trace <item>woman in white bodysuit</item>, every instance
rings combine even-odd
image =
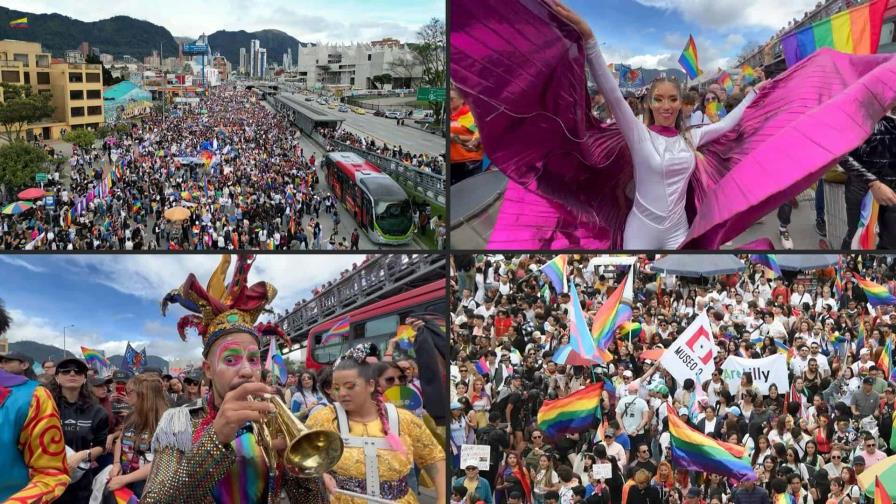
[[[581,17],[557,0],[546,0],[555,13],[575,27],[585,39],[589,70],[615,118],[631,153],[634,169],[635,190],[633,207],[627,218],[623,239],[623,249],[677,249],[686,238],[689,228],[685,207],[689,180],[696,166],[696,149],[718,138],[733,128],[767,81],[761,83],[748,93],[738,107],[717,123],[689,130],[681,114],[681,88],[676,81],[666,78],[655,79],[649,90],[649,107],[646,111],[646,122],[639,121],[628,106],[600,51],[592,30]]]

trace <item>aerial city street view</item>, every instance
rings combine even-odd
[[[205,9],[173,2],[35,2],[3,1],[0,26],[0,250],[314,250],[439,249],[445,247],[445,43],[444,0],[406,3],[383,1],[302,2],[300,8],[288,2],[272,2],[263,9]]]

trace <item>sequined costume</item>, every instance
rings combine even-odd
[[[274,489],[268,487],[268,468],[250,425],[239,431],[233,442],[225,446],[218,442],[210,419],[214,418],[214,410],[200,398],[182,407],[170,409],[163,415],[153,439],[154,461],[141,504],[164,503],[280,503],[280,490],[284,490],[292,504],[315,504],[325,502],[320,479],[294,477],[282,467],[278,468]]]
[[[0,501],[15,503],[48,503],[58,498],[64,492],[70,481],[66,465],[64,440],[58,410],[50,392],[35,381],[0,370],[0,442],[0,465],[3,469],[3,476],[0,480]]]
[[[407,455],[403,456],[398,452],[382,449],[378,450],[377,457],[382,496],[388,500],[403,504],[418,503],[416,495],[408,489],[406,478],[414,463],[423,468],[445,459],[445,454],[421,420],[406,410],[398,409],[399,436],[407,451]],[[364,453],[362,448],[352,447],[347,445],[339,462],[331,471],[335,478],[340,489],[366,494]],[[306,425],[309,429],[321,429],[339,432],[335,406],[328,406],[312,413]],[[385,438],[381,420],[378,418],[368,423],[349,420],[350,435],[377,438]],[[362,500],[338,494],[330,501],[339,504],[367,504]]]

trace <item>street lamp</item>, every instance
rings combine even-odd
[[[67,328],[71,328],[76,326],[73,324],[69,324],[71,325],[64,326],[63,329],[63,354],[62,358],[65,359],[66,345],[66,332]]]

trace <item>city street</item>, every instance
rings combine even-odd
[[[392,145],[398,145],[413,153],[427,153],[433,155],[442,155],[445,151],[445,137],[425,132],[410,126],[396,126],[396,120],[374,116],[370,110],[362,116],[352,111],[342,112],[320,105],[315,101],[304,101],[307,95],[291,94],[295,99],[300,101],[305,105],[327,114],[344,119],[343,127],[358,134],[372,137],[378,142],[382,142]],[[406,124],[411,122],[411,119],[407,119]]]

